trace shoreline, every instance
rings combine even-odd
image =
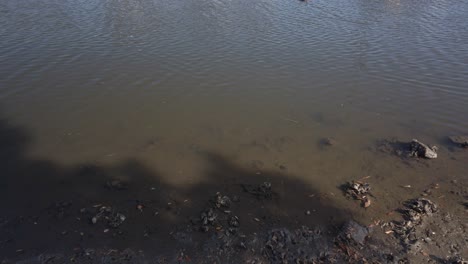
[[[298,178],[289,177],[286,171],[263,171],[259,173],[254,170],[241,167],[224,156],[207,152],[202,153],[213,166],[207,171],[205,180],[197,184],[174,186],[164,183],[157,174],[136,160],[131,160],[111,166],[101,166],[90,164],[73,167],[62,167],[50,161],[29,159],[23,154],[29,139],[20,129],[0,123],[2,170],[4,174],[1,186],[0,249],[1,263],[159,263],[279,263],[301,259],[306,263],[419,263],[431,261],[435,263],[460,263],[454,258],[467,259],[468,249],[466,215],[467,211],[468,185],[465,179],[439,181],[428,188],[413,191],[413,197],[398,199],[396,208],[389,208],[378,199],[385,199],[383,190],[356,187],[350,194],[339,185],[334,193],[324,193]],[[383,155],[394,155],[396,144],[386,140],[383,145],[376,145]],[[396,154],[398,160],[427,167],[430,162],[416,157],[406,161]],[[335,205],[336,199],[342,199],[346,207]],[[373,178],[362,177],[361,181],[368,180],[374,185]],[[420,200],[414,205],[414,199],[421,198],[431,201]],[[362,198],[369,195],[371,203]],[[404,204],[413,201],[411,208]],[[129,177],[125,180],[121,179],[122,174]]]

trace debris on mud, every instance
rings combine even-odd
[[[437,205],[431,201],[425,198],[419,198],[415,199],[409,200],[404,203],[405,208],[401,209],[401,212],[404,219],[403,221],[390,223],[390,226],[394,232],[396,237],[400,239],[401,243],[405,246],[405,250],[412,252],[419,251],[421,241],[417,234],[418,228],[424,225],[424,221],[427,217],[431,216],[438,211]]]
[[[201,221],[201,228],[204,232],[208,232],[212,226],[213,227],[216,226],[217,220],[217,214],[212,210],[214,209],[210,208],[203,212],[202,212],[200,217]]]
[[[437,158],[437,154],[436,151],[438,150],[436,146],[430,147],[422,143],[415,139],[413,139],[410,146],[410,156],[413,157],[417,157],[424,158],[433,159]]]
[[[366,183],[358,181],[354,181],[347,183],[344,187],[345,194],[348,196],[361,201],[361,205],[366,208],[370,206],[371,205],[371,201],[369,197],[371,188],[369,183]]]
[[[116,211],[114,208],[107,206],[98,206],[100,207],[84,208],[80,211],[87,214],[91,215],[90,220],[92,224],[96,224],[100,221],[103,220],[108,227],[113,228],[118,228],[126,219],[125,215]]]
[[[404,211],[406,215],[408,220],[415,222],[421,221],[422,216],[430,216],[438,210],[437,205],[431,201],[425,198],[419,198],[417,199],[413,199],[405,202],[404,204],[406,208]]]
[[[232,214],[232,210],[228,210],[232,203],[230,198],[218,192],[210,202],[207,208],[201,213],[199,221],[193,221],[192,224],[199,225],[199,229],[204,232],[207,232],[213,229],[217,231],[224,231],[227,235],[231,234],[235,234],[240,226],[240,221],[238,217]]]
[[[458,135],[460,136],[449,136],[449,140],[453,143],[460,146],[460,147],[467,148],[468,148],[468,136],[464,136]]]
[[[218,208],[224,207],[227,208],[229,207],[231,203],[231,199],[227,196],[222,196],[219,192],[216,194],[215,201],[215,206]]]
[[[259,199],[270,199],[273,197],[272,186],[270,182],[265,182],[261,184],[257,186],[256,186],[245,184],[241,185],[244,191],[251,194],[255,196]]]

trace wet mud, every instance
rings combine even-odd
[[[370,203],[370,197],[378,200],[379,193],[367,183],[367,177],[338,186],[336,193],[344,199],[359,200],[354,211],[335,206],[332,199],[310,185],[288,176],[286,170],[270,171],[239,167],[224,156],[206,151],[200,152],[210,165],[203,182],[194,184],[169,185],[160,180],[156,171],[150,170],[136,160],[128,160],[114,166],[89,163],[73,167],[64,167],[50,161],[33,159],[24,155],[31,137],[22,129],[0,121],[1,171],[0,259],[2,264],[11,263],[464,263],[468,254],[467,223],[468,184],[464,180],[443,182],[423,190],[419,196],[408,200],[401,200],[398,207],[384,214],[372,214],[373,222],[359,222],[355,216],[355,209],[370,213],[369,208],[381,206],[377,203]],[[443,195],[459,203],[454,207],[443,206]],[[393,154],[395,144],[390,144]],[[260,162],[253,161],[256,168]]]

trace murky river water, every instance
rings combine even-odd
[[[326,193],[338,193],[336,186],[348,180],[370,175],[373,183],[391,198],[401,195],[400,184],[425,185],[444,177],[466,177],[468,165],[466,152],[451,151],[445,139],[447,135],[468,133],[468,1],[458,0],[443,1],[437,0],[416,1],[312,0],[305,2],[289,0],[2,0],[0,4],[0,109],[2,118],[27,130],[32,140],[25,150],[30,158],[54,161],[65,166],[92,162],[112,164],[135,158],[156,172],[169,184],[202,182],[209,163],[205,153],[220,154],[241,167],[256,171],[278,171],[289,177],[300,178]],[[399,161],[373,151],[375,140],[392,137],[408,140],[414,138],[440,146],[440,158],[427,167],[409,169]],[[325,137],[334,137],[339,143],[326,149],[318,143]]]

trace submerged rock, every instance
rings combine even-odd
[[[436,146],[430,147],[421,142],[415,139],[413,139],[410,145],[410,156],[415,157],[420,157],[424,158],[433,159],[437,158],[437,148]]]
[[[414,138],[411,142],[406,142],[396,139],[392,139],[388,140],[384,139],[377,142],[377,150],[386,153],[390,154],[394,154],[402,158],[413,157],[432,159],[437,158],[437,147],[435,146],[430,147]]]
[[[450,141],[453,143],[465,148],[468,148],[468,136],[464,136],[458,135],[460,136],[449,136]]]
[[[322,138],[321,142],[323,145],[328,146],[333,146],[337,145],[338,141],[337,143],[337,140],[331,137],[328,137],[323,139]]]

